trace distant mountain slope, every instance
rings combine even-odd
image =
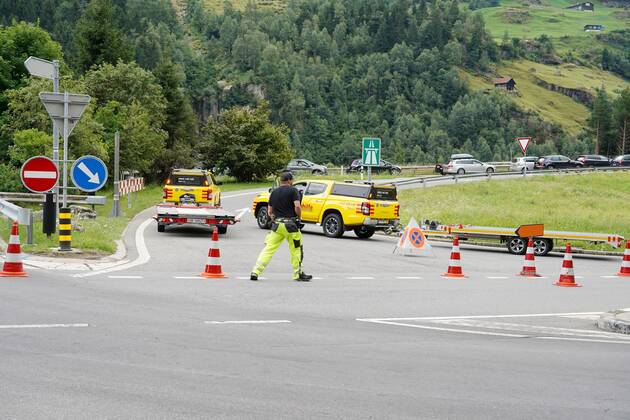
[[[557,38],[565,36],[572,36],[593,37],[594,33],[584,31],[584,25],[595,24],[604,25],[606,31],[625,29],[630,28],[630,14],[627,9],[606,6],[600,1],[591,1],[595,7],[594,12],[567,9],[568,6],[582,2],[587,0],[502,0],[499,6],[480,9],[478,13],[482,14],[486,22],[488,29],[496,39],[502,38],[505,32],[511,37],[527,38],[531,39],[544,34]]]

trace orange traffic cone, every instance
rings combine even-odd
[[[555,283],[556,286],[569,287],[582,287],[576,283],[575,284],[575,279],[573,267],[573,263],[571,251],[571,243],[566,243],[566,249],[561,272],[558,282]]]
[[[630,240],[626,241],[626,245],[620,270],[617,274],[617,276],[628,277],[630,277]]]
[[[533,238],[530,237],[528,241],[527,249],[524,262],[523,268],[519,275],[529,277],[540,277],[536,271],[534,251],[533,244]]]
[[[211,278],[223,278],[228,276],[222,271],[220,260],[220,251],[218,243],[218,229],[215,225],[212,236],[212,241],[214,245],[209,248],[209,250],[204,272],[200,274],[202,277]]]
[[[460,263],[460,259],[459,240],[457,235],[454,235],[452,250],[450,258],[450,263],[447,272],[443,273],[441,277],[450,278],[461,278],[466,277],[463,273]]]
[[[0,277],[27,277],[28,275],[23,269],[22,257],[20,243],[18,222],[13,222],[11,230],[11,233],[8,244],[3,269],[0,273]]]

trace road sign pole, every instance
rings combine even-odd
[[[114,137],[114,144],[115,148],[114,153],[114,189],[113,196],[112,217],[120,217],[120,181],[119,160],[120,140],[120,136],[117,130]]]
[[[68,133],[69,105],[69,101],[68,92],[64,90],[64,103],[63,126],[63,207],[67,209],[67,175],[68,147]]]
[[[372,175],[371,166],[368,166],[368,182],[371,182],[372,180]]]
[[[57,123],[53,120],[53,144],[52,157],[54,162],[59,168],[59,128]],[[59,90],[59,83],[60,79],[59,66],[59,60],[53,60],[53,79],[52,77],[53,85],[53,92],[58,94]],[[56,212],[59,207],[59,185],[57,184],[54,188],[54,199],[56,208]],[[56,215],[52,217],[56,217]]]

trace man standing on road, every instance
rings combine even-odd
[[[302,235],[300,229],[301,208],[299,192],[293,185],[293,174],[287,171],[280,174],[280,186],[272,191],[269,199],[268,214],[272,221],[272,230],[265,238],[265,247],[260,254],[250,276],[250,280],[256,281],[263,271],[280,245],[284,240],[288,241],[293,269],[293,280],[298,281],[310,281],[313,277],[302,271],[303,252]]]

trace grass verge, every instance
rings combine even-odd
[[[107,203],[102,206],[94,206],[98,217],[93,220],[78,220],[78,226],[72,233],[72,247],[83,251],[81,257],[97,257],[114,253],[116,249],[116,240],[120,239],[124,230],[131,220],[140,212],[160,202],[162,195],[162,185],[149,185],[143,190],[134,194],[130,209],[128,206],[126,197],[121,198],[122,217],[114,218],[109,217],[112,209],[112,190],[107,190],[98,194],[107,196]],[[58,248],[58,238],[56,234],[48,237],[42,233],[42,222],[37,220],[34,224],[33,245],[26,245],[26,229],[21,226],[20,233],[23,252],[44,255],[52,255],[52,250]],[[271,182],[238,183],[228,179],[223,182],[222,189],[223,193],[252,188],[261,188],[269,186]],[[2,237],[7,242],[9,234],[9,229],[3,229]]]
[[[444,224],[469,224],[482,226],[517,227],[523,224],[544,223],[546,229],[603,233],[617,233],[630,240],[630,213],[627,208],[630,198],[630,173],[607,173],[599,174],[552,176],[540,176],[524,179],[481,182],[401,191],[399,197],[401,204],[401,216],[405,224],[412,215],[418,220],[438,220]],[[578,244],[591,249],[611,250],[610,246]]]

